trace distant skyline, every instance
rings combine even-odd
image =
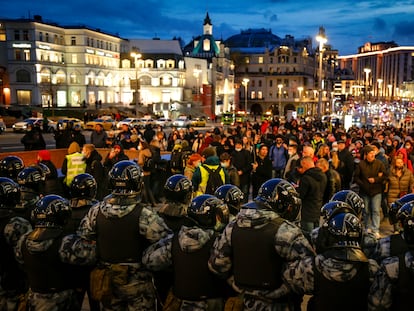
[[[314,46],[318,46],[315,39],[320,26],[325,27],[328,43],[342,55],[356,54],[358,47],[368,42],[394,41],[400,45],[414,45],[414,0],[364,0],[360,1],[340,0],[333,1],[323,0],[304,1],[282,0],[268,0],[254,1],[248,0],[202,1],[128,0],[110,1],[106,0],[96,1],[74,0],[70,1],[56,0],[52,1],[40,0],[15,0],[7,5],[3,4],[0,14],[0,18],[26,18],[41,15],[44,21],[56,23],[61,26],[72,25],[84,25],[129,39],[149,39],[156,37],[163,39],[182,38],[186,44],[194,37],[202,34],[202,26],[207,11],[213,23],[213,34],[216,39],[224,39],[250,28],[261,28],[270,29],[272,33],[282,38],[289,34],[298,39],[309,36],[314,39]]]

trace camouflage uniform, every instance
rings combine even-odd
[[[359,270],[356,268],[360,266],[360,262],[356,262],[348,261],[327,257],[323,254],[319,254],[315,257],[307,257],[289,264],[283,275],[286,282],[294,291],[300,294],[313,294],[315,283],[315,268],[326,278],[330,281],[337,282],[345,282],[350,280],[356,276]],[[373,282],[375,273],[379,270],[378,264],[373,260],[368,260],[369,280],[370,284]],[[349,297],[352,297],[352,293],[349,293]]]
[[[0,243],[1,247],[0,256],[1,256],[0,263],[1,274],[0,275],[0,310],[5,310],[10,311],[17,310],[19,299],[27,290],[27,279],[25,273],[21,270],[16,261],[14,256],[13,249],[22,235],[32,230],[30,223],[27,220],[20,217],[10,217],[4,214],[5,210],[0,210],[0,229],[4,229],[0,233]],[[10,211],[10,216],[13,215]]]
[[[15,255],[18,262],[25,266],[25,262],[24,247],[29,253],[38,254],[47,251],[53,244],[55,239],[61,238],[61,242],[58,251],[58,256],[62,264],[90,265],[94,264],[96,259],[95,250],[95,245],[86,243],[73,243],[78,238],[73,235],[62,237],[63,233],[63,228],[59,237],[41,239],[37,240],[37,236],[36,232],[37,228],[33,229],[35,234],[31,234],[33,231],[31,230],[20,237],[15,248]],[[28,304],[30,310],[81,310],[77,302],[74,289],[70,288],[71,280],[67,278],[64,282],[68,284],[68,288],[56,292],[42,293],[29,289]],[[8,228],[10,236],[16,236],[15,228],[17,219],[13,219]]]
[[[173,260],[172,247],[174,235],[172,234],[152,245],[144,252],[142,262],[148,269],[156,271],[165,269],[169,267],[173,266]],[[207,230],[195,227],[189,227],[183,226],[179,232],[177,231],[180,248],[187,253],[191,253],[200,250],[212,238],[215,233],[214,230]],[[182,300],[180,310],[183,311],[195,311],[218,310],[222,309],[223,302],[221,298],[216,298],[214,299],[208,299],[196,301]]]
[[[188,220],[185,216],[187,213],[188,202],[187,204],[179,202],[168,201],[162,205],[158,211],[159,215],[163,218],[169,228],[175,233],[179,231],[182,225],[189,224]]]
[[[104,307],[114,310],[153,310],[155,301],[155,293],[152,281],[152,274],[142,268],[141,262],[117,262],[117,264],[127,269],[127,276],[125,284],[113,284],[112,288],[113,296],[110,302],[103,302]],[[101,202],[93,206],[82,220],[77,233],[82,237],[89,240],[96,241],[99,237],[99,231],[97,228],[98,217],[100,213],[106,218],[115,220],[120,219],[135,211],[135,207],[140,207],[135,196],[117,196],[109,195]],[[161,217],[149,207],[142,207],[139,218],[136,222],[140,235],[144,237],[149,242],[153,243],[164,237],[171,232]],[[104,262],[98,257],[98,263],[111,267],[112,263]]]
[[[244,209],[242,208],[234,221],[228,224],[221,236],[214,244],[213,251],[209,261],[209,266],[212,271],[224,277],[229,276],[232,272],[233,251],[232,240],[232,233],[236,222],[239,227],[259,229],[280,216],[274,212],[269,210],[251,209]],[[277,253],[284,262],[290,262],[308,256],[313,255],[314,251],[300,229],[289,221],[284,220],[280,226],[274,238],[274,246]],[[283,284],[278,288],[274,290],[243,290],[237,287],[234,281],[233,276],[229,280],[236,291],[244,294],[244,310],[292,310],[292,305],[288,303],[275,302],[275,300],[291,294],[290,290],[286,284]],[[254,254],[254,256],[260,256],[260,254]]]
[[[376,275],[370,291],[369,300],[369,310],[412,310],[412,305],[411,303],[412,299],[410,295],[412,293],[413,283],[412,281],[414,273],[414,254],[411,250],[400,256],[393,256],[384,259],[381,264],[381,268]],[[405,278],[408,277],[408,285],[401,288],[400,278]],[[401,291],[405,297],[405,302],[399,299],[392,296],[401,294]],[[393,297],[394,299],[394,304],[399,303],[400,304],[399,308],[393,305]],[[402,268],[406,271],[401,271],[401,266],[405,264]],[[400,262],[400,260],[404,260],[404,263]],[[411,301],[407,303],[407,299]]]
[[[386,237],[382,238],[377,241],[376,247],[371,257],[372,259],[376,260],[379,264],[386,258],[391,256],[395,256],[408,250],[408,246],[403,237],[402,232],[397,234],[393,234]],[[391,245],[394,244],[394,246]],[[398,243],[396,244],[393,243]]]

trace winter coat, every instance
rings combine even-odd
[[[414,185],[414,176],[412,172],[404,166],[401,177],[397,177],[396,173],[395,168],[391,169],[390,175],[388,177],[388,188],[387,201],[389,205],[404,195],[412,192]]]
[[[362,159],[356,167],[354,174],[354,180],[356,184],[360,187],[360,194],[367,195],[371,197],[377,194],[382,193],[383,189],[383,184],[387,178],[384,164],[380,160],[376,159],[374,161],[370,162]],[[371,184],[367,179],[372,177],[375,178],[375,182]]]

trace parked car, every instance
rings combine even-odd
[[[143,129],[144,128],[149,124],[152,126],[156,125],[155,124],[155,120],[151,118],[147,118],[145,117],[146,118],[141,118],[138,122],[138,127]]]
[[[94,129],[96,124],[100,124],[102,125],[104,130],[108,131],[115,128],[115,120],[111,119],[103,119],[99,118],[92,121],[87,122],[85,125],[85,130],[92,130]]]
[[[24,132],[26,131],[29,124],[33,124],[31,125],[36,126],[43,130],[43,118],[30,117],[32,118],[30,118],[25,119],[25,120],[14,123],[12,127],[14,132]],[[48,127],[47,131],[49,132],[53,132],[57,127],[57,122],[56,122],[52,120],[48,119]]]
[[[138,124],[140,120],[139,118],[125,118],[117,123],[117,128],[119,129],[121,128],[123,124],[127,124],[130,127],[132,127]]]
[[[155,119],[155,124],[163,127],[168,127],[172,126],[172,120],[168,118],[160,118],[156,120]]]
[[[66,118],[62,118],[57,121],[57,127],[60,129],[65,129],[70,121],[71,122],[72,122],[74,127],[76,125],[82,126],[81,127],[83,130],[85,126],[85,125],[83,121],[77,118],[65,117]]]
[[[206,119],[203,117],[198,117],[191,120],[191,126],[196,127],[205,127],[206,125]]]
[[[183,115],[181,116],[180,116],[176,119],[173,122],[173,126],[178,127],[186,127],[191,125],[191,121],[187,116]]]
[[[3,118],[0,118],[0,134],[4,132],[6,130],[6,126],[3,120]]]

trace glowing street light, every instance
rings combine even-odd
[[[244,78],[242,81],[242,83],[245,88],[245,111],[247,117],[247,90],[248,84],[250,80],[248,78]]]
[[[380,98],[382,97],[382,87],[383,79],[377,79],[377,84],[378,88],[377,93],[377,97]]]
[[[283,84],[278,84],[278,91],[279,103],[278,108],[279,112],[279,116],[282,116],[282,107],[281,100],[282,92]]]
[[[139,99],[139,88],[140,88],[138,76],[138,60],[141,59],[142,55],[142,54],[137,51],[139,50],[135,48],[133,52],[130,53],[131,57],[135,58],[134,59],[135,73],[135,103],[136,113],[136,117],[138,117]]]
[[[368,97],[368,93],[369,94],[368,90],[369,84],[369,76],[371,72],[371,69],[369,68],[364,68],[365,78],[365,96],[367,101]]]
[[[319,28],[319,32],[316,38],[316,41],[319,42],[319,71],[318,92],[318,97],[317,116],[319,120],[321,116],[322,102],[322,90],[323,92],[322,83],[322,69],[323,53],[324,45],[327,41],[327,38],[325,34],[325,30],[324,27],[320,26]]]

